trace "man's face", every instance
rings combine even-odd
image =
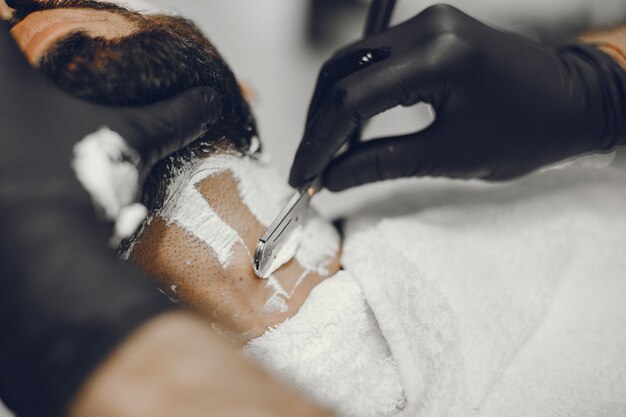
[[[199,311],[217,325],[234,333],[238,339],[245,341],[261,335],[268,327],[279,324],[296,313],[314,287],[339,269],[339,236],[331,225],[313,214],[302,232],[303,236],[295,257],[276,270],[269,279],[259,279],[254,272],[252,262],[258,240],[288,200],[293,192],[283,179],[265,164],[252,158],[222,152],[187,165],[170,186],[163,207],[153,214],[135,242],[130,257],[140,268],[159,281],[168,295]]]
[[[210,85],[222,95],[225,110],[221,122],[210,132],[222,141],[209,154],[203,154],[202,147],[185,150],[195,162],[188,164],[192,177],[179,174],[167,179],[157,165],[151,176],[156,185],[172,180],[177,183],[167,188],[168,197],[161,208],[152,212],[151,219],[135,242],[131,258],[138,266],[157,280],[168,294],[203,314],[220,327],[232,331],[246,340],[262,334],[268,326],[277,324],[296,313],[314,286],[338,269],[339,238],[332,227],[318,219],[307,230],[301,258],[290,261],[275,272],[270,280],[261,280],[253,273],[252,258],[257,241],[291,193],[284,181],[252,158],[246,156],[250,139],[255,133],[253,120],[233,75],[210,43],[190,23],[180,19],[158,15],[144,16],[115,6],[89,1],[9,1],[8,5],[0,0],[0,14],[14,23],[12,33],[32,64],[68,93],[100,104],[127,105],[151,103],[199,85]],[[312,263],[316,251],[323,256]],[[215,139],[203,138],[205,143],[214,143]]]

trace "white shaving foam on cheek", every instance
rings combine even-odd
[[[303,226],[300,226],[295,229],[292,232],[287,238],[282,247],[270,264],[266,273],[261,277],[266,279],[272,275],[276,270],[294,258],[302,237]]]
[[[175,223],[189,233],[202,240],[213,249],[221,265],[228,267],[236,243],[243,243],[243,240],[233,228],[217,215],[196,187],[199,182],[206,178],[228,171],[232,172],[238,183],[238,191],[244,203],[261,224],[267,227],[278,213],[291,195],[291,190],[284,184],[284,180],[272,169],[250,158],[231,155],[217,155],[194,163],[174,176],[174,181],[168,188],[167,201],[159,214],[168,224]]]
[[[289,299],[291,294],[288,294],[281,285],[279,281],[275,277],[271,276],[267,281],[266,287],[272,289],[274,292],[272,296],[268,299],[264,307],[264,311],[269,312],[274,312],[283,313],[288,311],[288,306],[285,299]]]
[[[230,171],[237,182],[238,191],[242,201],[263,227],[268,227],[294,193],[294,191],[286,185],[284,179],[277,174],[271,167],[257,160],[251,158],[231,155],[220,155],[209,158],[200,162],[196,170],[201,171],[217,172]],[[266,278],[282,265],[294,257],[299,241],[298,236],[291,235],[287,244],[274,261]],[[249,248],[253,252],[255,248]]]
[[[267,273],[262,278],[267,278],[272,275],[275,271],[295,257],[300,266],[307,272],[315,272],[321,275],[325,275],[329,273],[327,267],[329,263],[337,254],[339,250],[340,237],[335,228],[325,220],[321,218],[311,209],[308,218],[303,226],[296,228],[283,244],[283,246],[271,263]]]
[[[244,242],[236,231],[219,217],[213,210],[196,186],[201,180],[218,173],[218,171],[206,169],[205,167],[193,167],[194,174],[190,177],[186,175],[179,175],[175,183],[169,187],[171,192],[166,203],[159,214],[168,224],[175,223],[190,234],[204,241],[215,253],[222,267],[228,267],[235,245]]]
[[[160,214],[169,223],[174,222],[191,234],[203,240],[213,249],[223,267],[228,266],[234,248],[237,243],[244,243],[238,233],[215,213],[196,187],[197,183],[206,178],[229,170],[237,181],[239,196],[250,211],[263,226],[268,227],[289,200],[295,191],[286,185],[285,180],[266,164],[252,158],[230,155],[218,155],[194,163],[187,172],[177,176],[176,183],[171,186],[168,201]],[[331,224],[319,217],[311,210],[307,222],[290,236],[271,266],[266,285],[274,293],[266,302],[265,311],[284,313],[289,309],[286,301],[292,295],[285,291],[278,280],[271,274],[294,257],[305,271],[299,278],[293,291],[298,287],[310,272],[328,274],[327,267],[339,250],[339,235]]]
[[[311,209],[307,220],[304,225],[296,228],[284,243],[280,251],[271,263],[267,273],[263,278],[267,278],[283,265],[295,257],[300,266],[305,270],[305,273],[313,272],[326,276],[329,272],[327,267],[330,261],[335,258],[339,250],[340,238],[338,233],[334,227],[328,222],[321,218]],[[301,283],[300,279],[296,287]]]
[[[222,172],[229,170],[237,181],[239,194],[243,202],[255,217],[263,226],[268,227],[293,194],[293,190],[287,186],[285,180],[271,167],[251,158],[231,155],[218,155],[201,161],[197,169]]]
[[[263,226],[268,227],[284,207],[296,191],[287,186],[285,180],[269,166],[257,160],[229,155],[222,155],[205,160],[202,165],[208,169],[229,170],[237,180],[239,193],[242,200],[252,213]],[[338,252],[340,239],[338,234],[334,227],[311,210],[305,224],[290,235],[270,267],[268,272],[264,278],[268,278],[275,271],[294,257],[305,270],[326,275],[328,262],[333,259]]]
[[[339,251],[340,237],[336,229],[327,220],[320,218],[312,209],[301,233],[300,243],[295,254],[295,257],[299,264],[307,271],[313,271],[324,276],[329,273],[327,267],[329,262],[334,259]]]

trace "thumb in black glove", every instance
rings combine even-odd
[[[369,182],[408,176],[439,176],[504,180],[523,175],[549,163],[585,153],[609,150],[626,138],[626,77],[622,68],[607,55],[590,45],[575,45],[554,49],[535,43],[516,35],[495,30],[449,6],[432,6],[412,19],[375,36],[341,50],[323,66],[309,113],[305,134],[296,155],[290,177],[290,184],[296,188],[323,173],[325,187],[338,191]],[[333,156],[366,119],[398,105],[410,106],[420,102],[430,103],[436,111],[436,121],[423,132],[358,143],[334,161]]]

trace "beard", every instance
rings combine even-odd
[[[223,137],[228,138],[238,150],[247,151],[253,137],[257,135],[256,126],[252,113],[242,94],[236,78],[217,50],[192,22],[182,18],[160,15],[143,15],[112,5],[96,2],[109,12],[122,13],[131,20],[136,28],[131,35],[116,39],[94,38],[83,32],[74,33],[59,41],[45,53],[39,63],[39,70],[58,87],[72,96],[101,105],[116,106],[134,106],[151,104],[177,95],[198,86],[212,87],[221,97],[223,105],[222,117],[209,133],[201,138],[206,144]],[[47,2],[47,3],[62,4],[69,3],[89,8],[93,1]]]
[[[143,15],[112,4],[85,0],[39,1],[15,0],[10,2],[16,9],[15,16],[23,18],[34,12],[58,8],[91,8],[121,14],[132,23],[135,29],[130,35],[114,39],[90,36],[87,32],[73,33],[58,41],[42,56],[38,66],[41,73],[63,91],[76,98],[107,106],[133,106],[146,105],[170,98],[198,86],[212,87],[221,97],[223,110],[221,118],[208,132],[188,146],[155,166],[145,184],[143,196],[144,203],[150,209],[157,209],[162,203],[163,185],[176,169],[195,157],[198,149],[224,145],[242,153],[248,153],[253,138],[257,136],[256,124],[248,104],[242,94],[235,76],[217,50],[193,23],[183,18],[161,15]]]

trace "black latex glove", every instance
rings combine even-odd
[[[626,72],[607,55],[590,45],[572,45],[555,49],[538,44],[514,34],[499,31],[485,25],[450,6],[440,5],[429,8],[412,19],[376,36],[357,43],[340,51],[323,66],[310,109],[304,137],[297,152],[290,176],[290,184],[296,188],[323,172],[324,185],[331,190],[339,191],[364,183],[409,176],[438,176],[503,180],[522,175],[552,162],[594,151],[608,151],[626,138]],[[418,133],[353,144],[346,153],[334,160],[333,156],[358,128],[363,121],[397,105],[410,106],[419,102],[431,103],[436,113],[436,121],[427,129]]]
[[[6,26],[0,25],[0,344],[0,398],[21,417],[64,417],[74,396],[93,369],[136,327],[155,315],[171,308],[170,303],[154,289],[155,285],[130,266],[120,263],[107,243],[112,226],[98,221],[88,193],[82,188],[70,166],[74,143],[104,125],[121,134],[130,147],[132,156],[143,176],[158,159],[190,142],[211,126],[221,116],[220,100],[212,89],[197,89],[178,98],[146,108],[128,109],[102,108],[72,99],[49,84],[30,67],[10,36]]]

